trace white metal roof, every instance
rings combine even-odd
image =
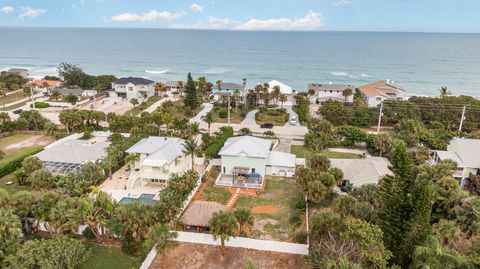
[[[456,142],[458,146],[458,151],[456,152],[462,161],[466,168],[467,167],[476,168],[480,168],[480,139],[455,138],[454,137],[454,142]]]
[[[268,156],[266,165],[268,166],[293,167],[295,167],[296,163],[296,157],[295,155],[283,152],[271,151]]]
[[[440,160],[451,160],[455,162],[456,162],[459,167],[465,167],[465,165],[458,155],[455,152],[451,151],[435,151]]]
[[[279,86],[280,88],[280,92],[283,94],[292,94],[292,92],[293,92],[291,87],[283,83],[276,80],[273,80],[268,83],[270,88],[269,87],[269,92],[272,92],[274,86]]]
[[[248,157],[266,158],[268,157],[271,145],[271,141],[269,140],[254,137],[250,136],[240,136],[236,137],[232,137],[227,140],[222,148],[219,153],[220,156],[237,156],[244,155]]]
[[[141,164],[148,166],[154,166],[161,167],[165,164],[169,164],[173,162],[176,158],[184,155],[183,151],[184,149],[184,140],[179,138],[161,137],[152,136],[147,138],[143,139],[133,146],[126,151],[128,153],[146,154],[147,156]]]

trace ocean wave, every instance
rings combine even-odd
[[[156,75],[160,75],[169,73],[170,70],[166,69],[167,70],[145,70],[145,73],[150,74]]]
[[[365,78],[369,78],[370,76],[370,75],[362,73],[360,76],[360,77]]]
[[[209,75],[213,75],[224,74],[228,72],[229,70],[226,68],[209,68],[211,69],[204,70],[203,73]]]
[[[340,77],[344,77],[352,79],[358,78],[356,76],[349,74],[351,73],[345,72],[332,72],[330,73],[334,76]]]

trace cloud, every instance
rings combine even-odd
[[[335,6],[339,6],[346,5],[350,4],[350,0],[333,0],[332,4]]]
[[[4,6],[4,7],[0,9],[0,12],[7,14],[8,14],[14,11],[14,8],[10,6]]]
[[[171,20],[182,17],[187,14],[186,13],[182,11],[181,12],[173,13],[166,11],[158,12],[160,11],[153,10],[148,12],[141,15],[134,13],[125,13],[117,15],[112,17],[112,21],[121,22],[131,22],[146,21],[167,20]]]
[[[195,12],[202,13],[204,12],[204,7],[198,4],[195,3],[191,5],[190,8],[191,10]]]
[[[173,24],[169,26],[170,28],[185,29],[227,29],[236,24],[236,23],[232,21],[228,18],[224,18],[209,16],[206,22],[200,21],[198,23],[194,24]]]
[[[47,12],[47,10],[45,9],[35,9],[31,7],[27,6],[26,7],[22,7],[20,8],[21,14],[20,12],[19,18],[22,19],[26,17],[29,18],[35,18]]]
[[[323,26],[323,21],[322,14],[310,10],[303,18],[286,18],[270,19],[262,20],[253,18],[248,21],[247,22],[237,26],[236,29],[241,30],[312,30],[317,29]]]

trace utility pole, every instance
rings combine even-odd
[[[381,132],[380,131],[381,123],[381,121],[383,114],[383,102],[382,102],[380,107],[379,120],[378,118],[377,133]]]
[[[230,125],[230,93],[228,96],[228,105],[227,103],[228,107],[228,125]]]
[[[459,127],[459,130],[461,133],[463,125],[465,117],[466,110],[466,106],[464,106],[462,112],[462,114]]]
[[[33,109],[37,108],[36,107],[33,95],[33,89],[32,91],[33,86],[31,85],[29,86],[30,90],[30,98],[32,101],[33,105]]]

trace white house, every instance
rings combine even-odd
[[[464,186],[465,180],[471,175],[476,176],[480,176],[480,139],[454,138],[447,147],[447,151],[442,151],[438,150],[432,151],[430,157],[432,162],[435,163],[445,160],[451,160],[457,163],[458,167],[457,171],[454,172],[453,176],[458,179],[462,181],[462,186]]]
[[[136,77],[124,77],[126,78],[121,78],[112,83],[112,89],[120,96],[125,97],[130,100],[131,99],[136,99],[140,101],[140,102],[145,100],[155,95],[155,82],[147,79]]]
[[[291,154],[282,152],[271,151],[272,141],[267,139],[258,138],[250,136],[238,136],[229,138],[219,153],[221,157],[221,172],[216,182],[217,185],[226,186],[232,186],[248,188],[262,188],[265,176],[272,176],[293,177],[295,174],[296,156]]]
[[[139,155],[139,160],[135,163],[128,180],[127,184],[127,188],[131,189],[132,188],[143,187],[145,184],[150,183],[160,184],[166,187],[171,173],[176,173],[181,174],[192,168],[190,156],[186,156],[183,152],[184,148],[184,140],[179,138],[150,136],[151,137],[143,139],[126,151],[128,153]]]
[[[329,100],[334,100],[342,102],[349,102],[349,103],[353,102],[353,96],[355,87],[354,85],[340,84],[334,84],[330,83],[326,84],[316,83],[310,83],[307,87],[307,91],[312,90],[316,92],[314,97],[316,102],[319,103]],[[343,92],[348,89],[352,90],[352,94],[346,97]]]
[[[365,101],[369,107],[376,107],[381,104],[385,100],[398,100],[402,99],[405,91],[404,89],[397,85],[393,84],[393,82],[380,80],[380,81],[373,82],[359,87],[360,92],[361,91]]]
[[[339,168],[343,172],[344,176],[344,181],[342,186],[359,187],[366,184],[377,184],[381,178],[387,175],[393,175],[392,171],[388,167],[391,165],[388,159],[380,157],[369,157],[365,159],[330,159],[331,165],[333,167]]]
[[[280,88],[280,92],[281,94],[290,95],[294,92],[293,91],[291,87],[283,83],[276,80],[271,80],[273,81],[268,82],[269,86],[269,92],[271,93],[276,85],[277,86]]]

